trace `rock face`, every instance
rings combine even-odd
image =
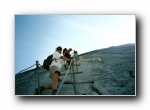
[[[135,67],[135,45],[133,44],[126,44],[128,45],[124,45],[113,47],[97,50],[89,52],[84,54],[78,55],[77,62],[75,60],[74,65],[74,76],[73,78],[72,70],[73,72],[73,67],[72,67],[67,76],[63,85],[59,92],[59,95],[100,95],[132,95],[136,95],[135,80],[136,82]],[[15,79],[15,94],[18,95],[34,95],[35,91],[36,90],[34,89],[38,87],[38,75],[39,73],[40,85],[46,85],[50,83],[52,83],[52,79],[49,78],[49,74],[46,69],[45,71],[43,68],[39,68],[39,69],[35,74],[35,69],[20,74],[16,74]],[[50,90],[44,90],[41,95],[51,95],[52,90],[48,89]],[[60,78],[62,81],[66,72],[65,68],[63,67],[61,71],[61,75]],[[75,79],[75,87],[74,84],[73,79],[74,77]],[[65,64],[63,60],[62,65]]]

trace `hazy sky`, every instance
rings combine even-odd
[[[62,48],[73,48],[73,49],[78,51],[79,54],[98,49],[125,44],[130,43],[135,43],[135,15],[15,15],[15,72],[17,73],[22,70],[27,68],[32,65],[36,63],[35,62],[37,59],[41,65],[43,64],[43,60],[49,55],[55,52],[56,47],[58,46],[62,46]]]

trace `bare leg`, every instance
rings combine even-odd
[[[70,67],[69,66],[67,61],[66,64],[66,68]]]
[[[53,75],[53,84],[51,84],[44,86],[44,89],[57,89],[59,81],[59,72],[56,71]]]
[[[55,72],[53,75],[53,82],[52,86],[53,88],[52,95],[56,95],[58,85],[59,81],[59,74],[60,76],[59,72]]]
[[[57,89],[59,81],[59,72],[55,72],[53,75],[53,82],[52,87],[53,89]]]

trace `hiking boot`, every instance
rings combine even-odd
[[[40,94],[38,88],[35,89],[36,92],[39,96],[41,94],[44,89],[44,86],[40,86]]]
[[[56,95],[57,89],[55,89],[52,91],[52,95]]]

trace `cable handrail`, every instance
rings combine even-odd
[[[19,74],[31,68],[37,64],[35,64],[31,66],[23,70],[22,70],[16,74]]]
[[[39,69],[39,66],[41,66],[38,62],[38,61],[35,62],[37,63],[33,65],[26,69],[25,70],[29,69],[34,66],[36,65],[36,69],[34,73],[32,75],[28,83],[26,90],[26,96],[27,94],[29,85],[31,81],[31,80],[35,74],[36,74],[38,69]],[[38,88],[40,86],[39,81],[39,74],[38,77]],[[23,71],[23,70],[22,69],[22,71]]]
[[[36,71],[35,71],[31,77],[28,83],[26,90],[26,94],[27,96],[28,89],[30,82],[34,75],[35,75]]]
[[[35,62],[37,63],[23,70],[16,74],[18,74],[28,70],[29,69],[36,65],[36,68],[34,69],[36,69],[34,73],[32,75],[28,83],[26,90],[26,96],[27,94],[29,85],[31,81],[31,80],[35,74],[36,74],[38,69],[40,68],[38,67],[44,67],[38,63],[38,61]],[[72,64],[76,56],[76,54],[75,54],[72,59],[69,66],[67,71],[60,85],[57,90],[56,94],[57,96],[62,86],[63,85],[66,78],[70,70]],[[40,78],[39,80],[39,73],[38,76],[38,89],[40,86],[40,81],[39,83]],[[75,93],[76,95],[76,89],[74,84]],[[40,93],[40,92],[39,88],[38,91]],[[74,83],[75,85],[75,81],[74,79]],[[39,94],[39,95],[40,95],[40,94]]]
[[[28,83],[26,90],[26,94],[27,96],[28,89],[30,82],[33,77],[37,72],[39,68],[39,66],[42,67],[44,66],[40,65],[38,61],[36,61],[36,65],[35,63],[36,67],[36,69],[32,76],[31,77]],[[37,75],[38,79],[38,93],[41,93],[40,92],[39,88],[40,86],[39,74]],[[41,94],[37,94],[39,95]]]
[[[71,61],[67,71],[60,85],[57,90],[56,94],[57,96],[62,86],[63,85],[66,78],[69,72],[72,62],[73,62],[76,55],[75,55]]]

